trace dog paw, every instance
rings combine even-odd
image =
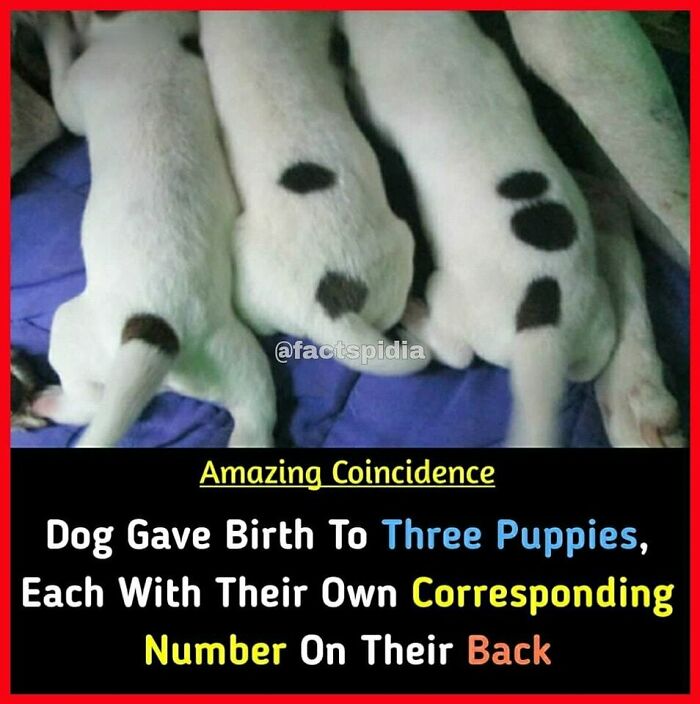
[[[38,418],[43,419],[53,420],[58,414],[64,394],[61,386],[48,386],[37,395],[32,402],[30,408],[32,414]]]
[[[680,426],[680,417],[677,402],[660,380],[640,376],[630,378],[626,384],[607,383],[604,376],[596,385],[596,394],[610,443],[615,447],[685,447],[687,443]]]

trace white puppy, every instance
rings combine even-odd
[[[377,346],[384,339],[380,333],[396,324],[402,315],[412,277],[413,240],[408,227],[391,212],[387,202],[376,157],[355,124],[346,105],[341,78],[329,58],[332,17],[331,13],[233,12],[205,12],[201,14],[201,39],[216,105],[223,126],[231,164],[244,211],[237,224],[234,242],[235,272],[235,302],[246,320],[261,334],[279,330],[299,337],[310,337],[315,343]],[[427,355],[421,359],[375,359],[365,366],[358,360],[344,359],[346,365],[377,374],[402,374],[416,371],[427,364]]]
[[[234,317],[231,305],[231,231],[238,206],[217,131],[204,63],[198,51],[196,14],[184,12],[76,12],[85,51],[75,59],[71,31],[63,13],[48,16],[44,41],[51,69],[53,97],[60,117],[71,131],[88,136],[92,183],[82,223],[82,244],[87,274],[85,292],[58,308],[51,328],[50,361],[60,376],[61,386],[43,393],[34,404],[34,411],[59,423],[92,423],[78,444],[86,446],[114,445],[163,384],[184,394],[226,405],[236,419],[231,446],[269,445],[275,416],[274,390],[268,362],[254,336]]]
[[[437,267],[427,286],[427,311],[413,304],[406,317],[407,326],[447,365],[466,368],[475,353],[491,363],[510,368],[515,411],[509,441],[513,445],[546,446],[558,444],[557,417],[565,379],[585,381],[598,375],[610,356],[615,340],[615,323],[607,286],[597,271],[594,235],[588,211],[579,189],[537,127],[528,98],[500,49],[482,34],[467,12],[376,13],[346,12],[342,21],[350,44],[352,64],[357,73],[370,116],[403,154],[414,180]]]
[[[611,359],[595,386],[610,442],[616,446],[676,446],[686,444],[679,427],[678,406],[664,384],[663,365],[657,350],[646,304],[643,268],[625,201],[629,199],[636,226],[685,267],[689,265],[688,135],[670,83],[657,54],[634,19],[626,12],[507,12],[511,30],[520,53],[530,68],[571,106],[587,129],[577,134],[588,170],[605,175],[607,184],[596,184],[591,207],[597,236],[602,272],[610,286],[618,324],[619,339]]]

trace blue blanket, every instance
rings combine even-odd
[[[507,372],[479,361],[462,373],[434,364],[421,374],[406,378],[381,378],[353,373],[332,360],[290,361],[286,366],[273,360],[273,349],[279,337],[262,341],[270,355],[278,392],[279,421],[276,434],[278,444],[311,447],[384,447],[499,446],[504,440],[510,409]],[[80,222],[90,182],[89,164],[84,141],[68,137],[39,155],[13,182],[12,214],[11,341],[34,356],[47,382],[55,379],[46,361],[51,320],[58,305],[82,291],[85,280],[79,241]],[[687,275],[648,242],[640,242],[647,269],[649,304],[661,353],[668,367],[670,387],[680,401],[687,421],[689,369],[688,357],[689,284]],[[121,446],[202,447],[225,446],[232,427],[232,419],[224,409],[166,392],[156,397],[123,440]],[[569,386],[563,411],[564,444],[579,447],[603,447],[608,445],[590,384]],[[51,426],[35,431],[12,431],[12,444],[16,447],[55,447],[72,445],[81,429],[75,427]]]

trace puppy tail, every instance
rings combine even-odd
[[[560,333],[556,327],[548,326],[522,330],[516,336],[511,367],[511,388],[513,399],[513,407],[508,442],[510,447],[555,447],[560,444],[559,429],[559,411],[564,391],[566,366]]]
[[[401,376],[419,372],[430,363],[430,350],[414,341],[401,340],[391,341],[355,313],[346,313],[336,319],[332,320],[325,318],[320,326],[321,334],[311,336],[317,344],[326,346],[339,350],[335,357],[341,364],[358,372],[386,376]]]
[[[148,314],[139,314],[128,319],[122,331],[122,343],[117,353],[104,390],[104,394],[94,418],[78,442],[76,447],[107,447],[114,446],[140,414],[151,399],[159,390],[179,351],[179,340],[173,329],[163,318]]]

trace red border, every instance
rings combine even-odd
[[[308,702],[382,704],[473,704],[477,702],[492,704],[536,704],[544,701],[561,704],[592,701],[614,704],[700,701],[700,560],[698,554],[698,543],[700,536],[700,514],[697,510],[700,483],[696,477],[698,417],[695,408],[700,380],[700,370],[691,364],[691,490],[691,566],[691,664],[691,694],[682,695],[333,695],[10,695],[10,584],[10,492],[9,375],[0,375],[1,423],[3,441],[0,447],[3,468],[0,503],[0,695],[0,701],[28,704],[100,704],[200,704],[204,702],[247,704],[304,704]],[[1,243],[0,291],[5,298],[0,325],[3,357],[9,370],[10,212],[10,85],[9,12],[14,9],[66,9],[65,5],[45,0],[37,2],[2,3],[0,14],[0,51],[3,55],[0,83],[8,105],[0,120],[6,147],[0,156],[5,195],[1,200],[2,216],[7,228]],[[510,9],[539,10],[694,10],[693,1],[679,2],[640,0],[635,4],[618,0],[575,1],[571,0],[524,0],[508,3]],[[373,3],[363,0],[346,0],[336,3],[319,0],[238,0],[235,9],[340,9],[418,9],[427,9],[425,0],[383,0]],[[691,13],[691,133],[697,134],[700,124],[696,108],[700,31],[700,11]],[[152,0],[144,5],[131,0],[117,4],[120,9],[192,9],[192,4],[175,0]],[[503,10],[503,0],[482,0],[467,8],[458,0],[440,0],[428,9],[462,9]],[[699,288],[691,281],[691,362],[697,345]],[[692,188],[691,232],[696,230],[699,220],[700,191]],[[700,175],[695,144],[691,142],[691,181],[694,185]],[[230,2],[205,2],[197,9],[232,9]],[[96,2],[74,1],[70,9],[94,9]],[[692,266],[696,268],[700,255],[692,255]]]

